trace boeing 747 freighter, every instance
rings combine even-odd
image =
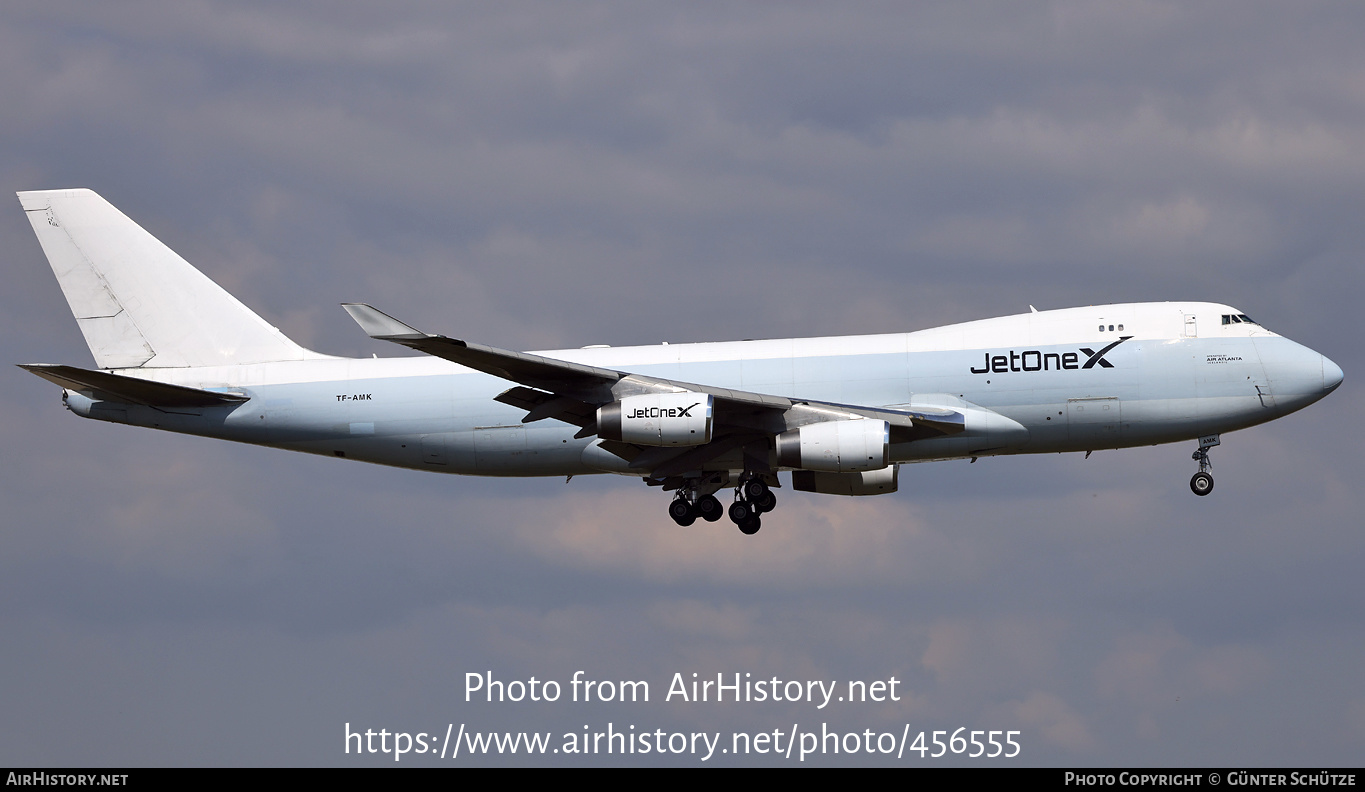
[[[1012,454],[1074,452],[1195,441],[1198,469],[1189,484],[1197,496],[1210,494],[1209,451],[1227,433],[1282,417],[1327,396],[1344,377],[1333,361],[1264,327],[1237,308],[1208,302],[1136,303],[1041,311],[896,334],[516,352],[418,330],[364,303],[343,305],[368,336],[423,352],[425,357],[349,359],[317,353],[296,344],[91,190],[20,192],[19,197],[95,360],[95,368],[29,363],[22,367],[60,386],[66,407],[82,417],[434,472],[497,476],[567,476],[609,472],[633,476],[672,494],[668,513],[680,526],[728,515],[746,535],[757,532],[786,470],[795,490],[849,496],[894,493],[901,463]],[[727,510],[715,494],[730,487],[735,494]]]

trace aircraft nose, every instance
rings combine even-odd
[[[1341,368],[1332,361],[1324,356],[1322,356],[1323,387],[1324,393],[1329,393],[1338,387],[1344,378],[1344,374]]]

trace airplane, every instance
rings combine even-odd
[[[728,515],[744,534],[755,534],[775,504],[782,470],[796,491],[858,497],[896,492],[902,463],[1020,454],[1083,452],[1197,440],[1192,492],[1205,497],[1214,488],[1209,453],[1223,434],[1277,419],[1321,399],[1340,385],[1344,372],[1323,355],[1280,336],[1231,306],[1205,302],[1130,303],[1038,311],[905,333],[516,352],[418,330],[365,303],[342,304],[369,337],[420,351],[423,357],[345,358],[318,353],[293,342],[101,197],[86,188],[17,193],[95,360],[95,368],[25,363],[21,367],[61,387],[64,406],[81,417],[433,472],[489,476],[567,476],[604,473],[632,476],[672,494],[668,515],[681,526]],[[715,494],[728,487],[735,493],[727,509]]]

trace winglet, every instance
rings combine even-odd
[[[369,336],[376,339],[387,340],[404,338],[413,339],[430,337],[423,333],[412,327],[407,325],[367,304],[361,303],[343,303],[342,306]]]

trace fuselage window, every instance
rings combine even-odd
[[[1114,329],[1114,325],[1109,325],[1108,329],[1110,330],[1108,331],[1113,331]]]
[[[1124,330],[1124,326],[1123,324],[1119,324],[1118,327],[1118,331],[1120,331],[1120,332]]]
[[[1100,325],[1099,327],[1099,331],[1103,332],[1104,330],[1104,325]]]

